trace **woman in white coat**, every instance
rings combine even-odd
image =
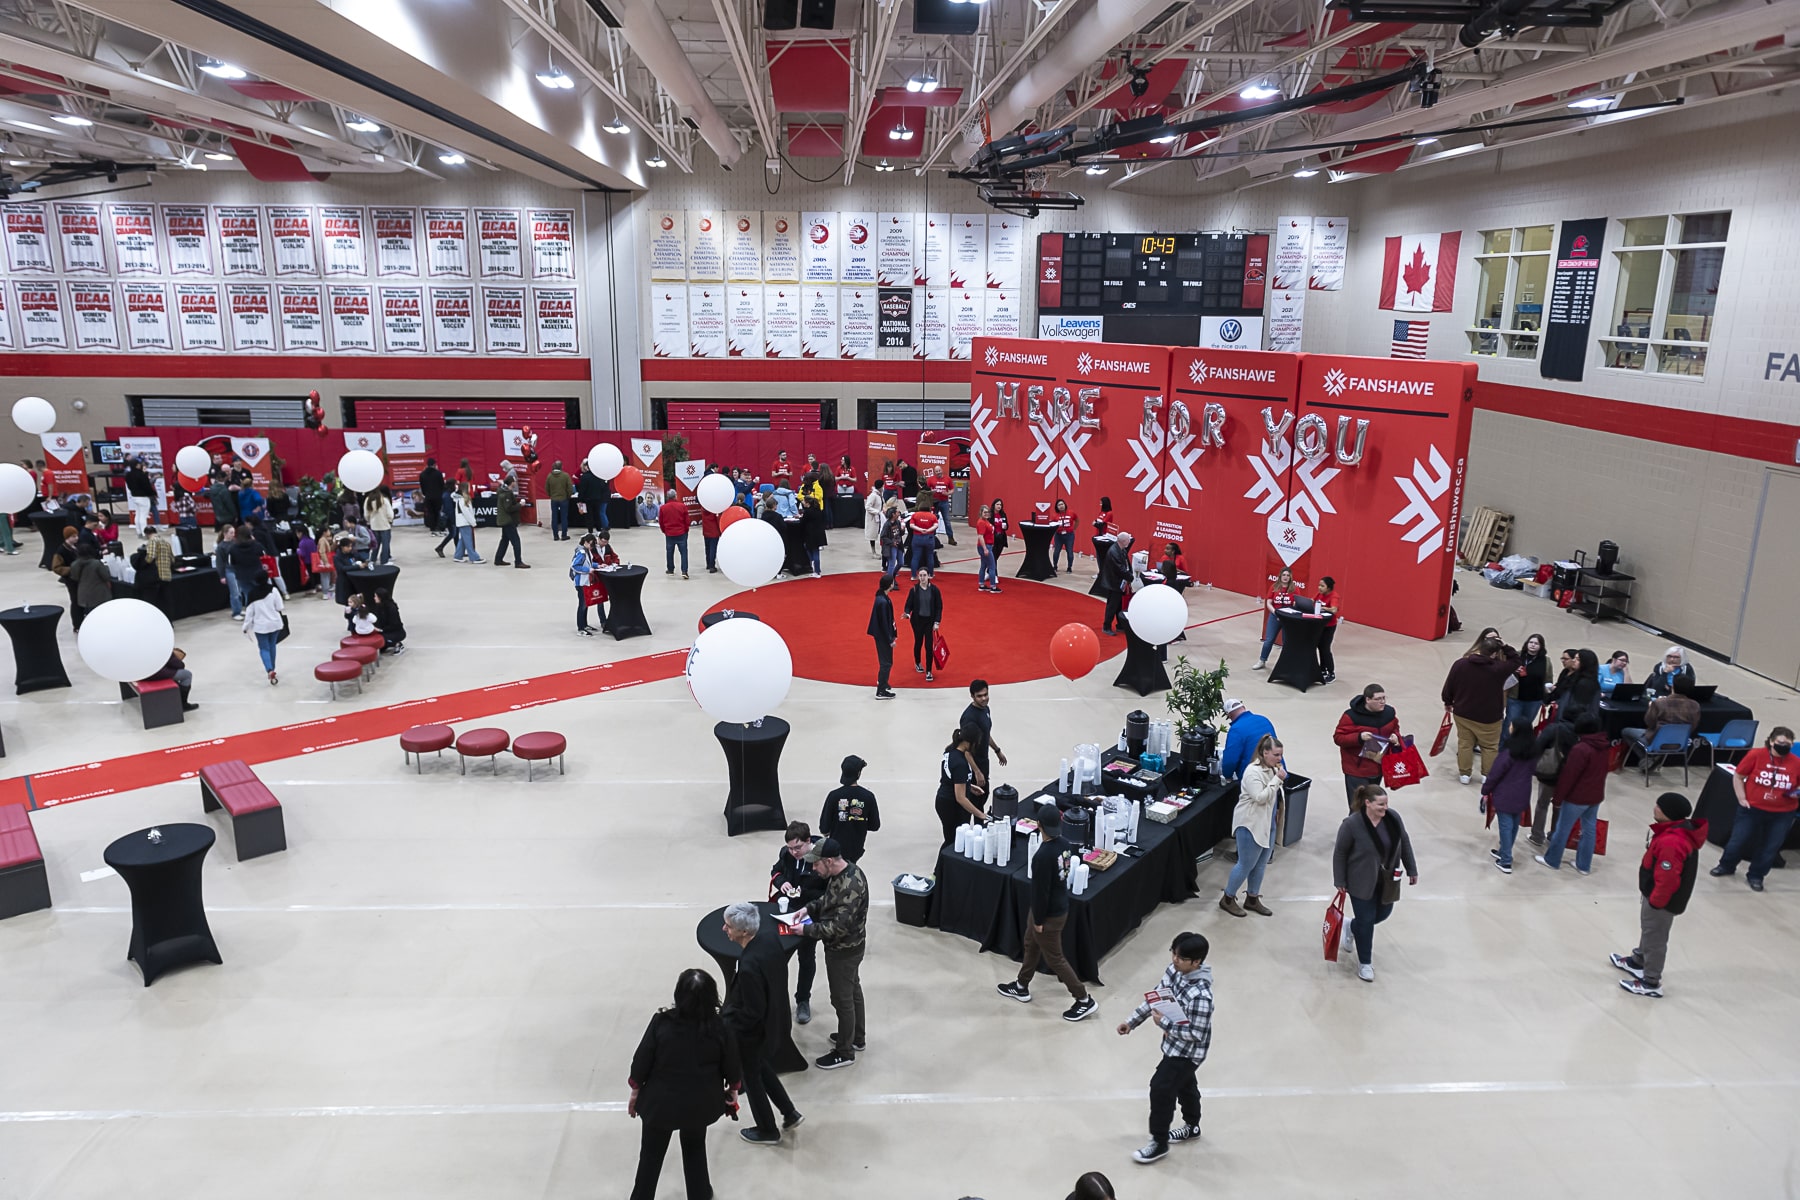
[[[252,586],[249,600],[244,611],[243,633],[256,641],[269,684],[277,686],[276,655],[277,645],[285,621],[282,597],[265,575]]]
[[[883,503],[880,488],[871,488],[865,497],[864,504],[865,519],[864,524],[864,533],[873,554],[880,555],[879,541],[882,522],[882,507]]]
[[[1219,907],[1231,915],[1244,918],[1247,910],[1267,916],[1274,915],[1260,900],[1263,875],[1272,852],[1277,805],[1287,773],[1282,761],[1282,744],[1272,735],[1264,735],[1257,746],[1252,763],[1242,774],[1239,800],[1233,815],[1234,832],[1239,858],[1231,871]],[[1241,906],[1237,899],[1238,890],[1248,882],[1248,895]]]
[[[468,484],[459,482],[454,501],[454,526],[457,537],[455,560],[479,563],[483,561],[479,556],[474,543],[475,514]]]

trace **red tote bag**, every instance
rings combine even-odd
[[[1337,962],[1342,938],[1346,890],[1340,889],[1326,910],[1322,931],[1323,954],[1327,962]]]
[[[936,670],[943,670],[948,662],[950,655],[948,644],[940,632],[936,634],[932,650],[932,657]]]
[[[1447,710],[1430,750],[1430,755],[1435,756],[1443,752],[1449,740],[1453,727],[1453,715]]]
[[[1604,819],[1596,819],[1595,855],[1603,857],[1606,853],[1608,828],[1608,822]],[[1570,831],[1566,849],[1571,852],[1577,851],[1581,830],[1578,822]]]
[[[1395,790],[1418,783],[1429,775],[1422,757],[1409,735],[1399,750],[1392,751],[1384,755],[1381,763],[1383,783],[1390,790]]]

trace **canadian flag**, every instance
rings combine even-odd
[[[1447,312],[1452,310],[1460,231],[1434,235],[1410,235],[1386,238],[1380,300],[1380,308],[1393,311],[1430,312]]]

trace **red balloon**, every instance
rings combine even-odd
[[[204,478],[191,477],[176,471],[176,479],[182,490],[191,494],[207,491],[208,481]]]
[[[629,465],[621,469],[611,482],[613,491],[623,499],[634,499],[639,495],[644,485],[644,477],[642,471]]]
[[[319,391],[317,389],[309,391],[309,400],[316,403],[322,398]]]
[[[741,507],[733,505],[719,515],[719,526],[722,531],[737,521],[749,518],[749,513]]]
[[[1099,659],[1098,637],[1089,626],[1078,622],[1066,624],[1053,634],[1050,645],[1050,657],[1057,672],[1071,680],[1082,678],[1095,667]]]

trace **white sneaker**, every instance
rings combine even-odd
[[[1467,774],[1463,774],[1459,776],[1459,783],[1465,785],[1469,784],[1471,781],[1471,776]]]
[[[1267,663],[1265,659],[1257,663],[1254,669],[1259,670],[1263,670],[1267,669]]]
[[[1368,964],[1363,964],[1359,966],[1358,976],[1362,981],[1369,982],[1373,982],[1375,977],[1372,965]]]

